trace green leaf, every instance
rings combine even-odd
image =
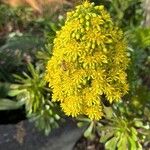
[[[135,126],[139,128],[139,127],[143,127],[143,122],[140,120],[136,120],[134,121],[135,125]]]
[[[59,29],[57,27],[56,24],[51,22],[50,25],[51,29],[55,32]]]
[[[128,139],[130,144],[130,148],[128,149],[132,150],[136,150],[137,148],[136,144],[134,140],[135,139],[132,139],[129,135]]]
[[[137,132],[135,128],[131,127],[131,131],[132,137],[134,141],[137,141]]]
[[[0,110],[6,110],[17,109],[22,106],[22,104],[8,99],[0,99]]]
[[[77,120],[80,121],[91,123],[91,120],[89,118],[81,117],[77,117]]]
[[[138,150],[142,150],[142,146],[138,141]]]
[[[117,145],[118,140],[119,138],[118,137],[114,137],[110,139],[110,140],[106,142],[105,147],[107,150],[115,150]]]
[[[12,89],[17,89],[21,86],[18,84],[11,84],[10,87]]]
[[[25,90],[21,90],[17,89],[15,90],[10,90],[8,93],[8,95],[12,97],[15,96],[19,95],[21,93],[27,91]]]
[[[45,129],[45,135],[48,136],[51,131],[51,127],[49,126],[48,125]]]
[[[82,127],[88,125],[90,123],[86,122],[78,122],[77,125],[78,127]]]
[[[105,114],[106,114],[106,118],[110,119],[111,117],[112,119],[113,113],[112,108],[111,107],[107,107],[103,106]]]
[[[106,133],[101,135],[100,142],[103,143],[105,142],[114,135],[114,131],[112,130],[113,131],[106,132]]]
[[[94,124],[95,123],[91,122],[90,126],[85,130],[84,135],[86,138],[91,136],[92,134],[92,132]]]
[[[123,134],[122,135],[119,140],[117,145],[118,149],[119,150],[123,150],[123,149],[127,150],[128,149],[127,136]]]

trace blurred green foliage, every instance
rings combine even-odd
[[[123,28],[130,27],[128,26],[132,27],[139,26],[143,18],[142,0],[111,0],[90,0],[96,3],[95,4],[99,5],[101,4],[105,6],[109,11],[111,15],[111,16],[116,23],[117,24]]]
[[[51,130],[58,127],[58,123],[61,119],[59,110],[58,105],[51,102],[51,92],[49,88],[48,89],[46,83],[44,80],[44,75],[45,65],[49,57],[51,57],[52,42],[55,36],[56,31],[60,28],[61,24],[63,24],[63,18],[59,19],[54,19],[59,14],[53,14],[53,16],[43,15],[39,15],[35,14],[32,9],[27,7],[23,7],[13,8],[7,5],[1,4],[0,7],[0,34],[2,35],[0,39],[0,110],[10,110],[14,109],[25,108],[21,106],[25,106],[26,114],[27,118],[35,123],[38,129],[43,131],[47,136]]]

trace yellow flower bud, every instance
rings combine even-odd
[[[88,16],[87,14],[85,17],[86,20],[89,20],[90,18],[89,14]]]
[[[73,38],[76,36],[74,32],[72,35]]]
[[[76,34],[76,39],[79,39],[80,38],[80,34]]]
[[[86,26],[89,26],[90,24],[91,23],[87,21],[86,24]]]
[[[85,28],[87,32],[88,31],[89,31],[90,28],[88,26]]]
[[[95,44],[93,42],[92,46],[93,50],[95,48]]]
[[[103,5],[99,5],[101,6],[98,6],[98,9],[101,10],[99,11],[104,10],[104,6]]]
[[[82,32],[80,33],[82,33],[86,32],[85,31],[84,27],[83,29],[82,27],[80,31]]]
[[[90,3],[86,1],[83,5],[86,9],[87,8],[90,6]]]
[[[84,21],[84,19],[82,17],[80,20],[80,23],[83,23]]]

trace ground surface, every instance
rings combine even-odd
[[[77,128],[75,123],[69,120],[59,128],[53,131],[52,132],[49,136],[44,136],[43,133],[37,132],[37,131],[32,123],[30,123],[27,121],[22,121],[14,125],[10,124],[6,125],[0,125],[0,150],[72,150],[74,146],[77,141],[81,136],[83,131],[83,129],[81,129]]]

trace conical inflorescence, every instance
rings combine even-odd
[[[58,30],[55,40],[54,39],[53,55],[48,62],[47,66],[46,75],[46,81],[48,81],[51,88],[52,88],[53,92],[52,101],[59,101],[62,109],[66,115],[76,117],[80,115],[84,115],[88,116],[92,120],[99,120],[103,116],[102,103],[101,98],[105,96],[105,98],[111,103],[120,100],[122,96],[126,94],[128,90],[128,86],[126,77],[127,75],[125,71],[128,65],[129,60],[126,49],[126,44],[123,33],[118,27],[114,25],[108,12],[105,10],[103,5],[98,6],[94,6],[94,4],[86,1],[81,5],[77,6],[75,10],[67,13],[67,18],[65,24],[59,32]]]

